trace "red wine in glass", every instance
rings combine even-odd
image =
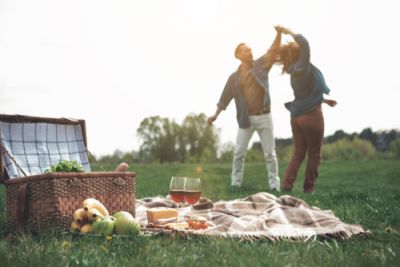
[[[187,203],[191,205],[195,204],[200,198],[201,192],[201,182],[200,178],[187,178],[185,185],[184,191],[184,198]]]
[[[172,200],[176,203],[181,203],[185,201],[184,198],[185,191],[183,190],[170,190],[170,196]]]
[[[199,200],[201,195],[201,191],[188,190],[184,192],[184,199],[187,203],[191,205],[195,204]]]
[[[179,204],[184,202],[184,191],[186,179],[186,177],[179,177],[175,176],[171,178],[169,190],[171,199],[179,206]]]

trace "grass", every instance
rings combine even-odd
[[[315,206],[325,209],[331,209],[339,218],[348,223],[356,223],[371,231],[369,237],[355,237],[348,240],[320,239],[304,242],[282,241],[274,242],[263,240],[253,242],[230,239],[199,237],[182,238],[178,236],[161,235],[155,236],[139,236],[131,239],[114,237],[111,241],[96,237],[56,233],[36,236],[19,236],[9,240],[4,237],[0,241],[0,266],[7,266],[187,266],[347,266],[397,266],[400,259],[400,166],[399,161],[327,161],[322,164],[316,192],[313,196],[301,193],[304,169],[299,171],[299,176],[292,194]],[[130,166],[137,174],[137,198],[167,194],[170,177],[174,175],[197,176],[203,179],[203,195],[215,200],[240,198],[262,191],[269,191],[265,176],[266,172],[263,163],[252,163],[246,165],[243,188],[234,190],[229,187],[231,166],[227,164],[210,164],[200,165],[203,171],[197,174],[195,164],[143,165]],[[5,200],[3,185],[0,189],[0,226],[4,229],[5,221],[4,213]],[[282,174],[287,163],[281,161],[280,172]],[[114,166],[101,166],[108,170],[112,170]]]

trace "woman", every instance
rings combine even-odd
[[[290,80],[294,95],[294,100],[285,104],[286,108],[290,111],[294,146],[294,151],[290,162],[285,173],[285,177],[283,183],[283,190],[287,192],[291,192],[298,170],[306,155],[308,156],[303,187],[303,191],[307,193],[313,193],[315,186],[315,182],[318,175],[321,157],[321,152],[324,134],[324,121],[321,104],[325,103],[332,107],[336,105],[336,101],[323,98],[323,94],[329,94],[329,89],[324,80],[322,73],[314,65],[310,63],[310,50],[308,42],[301,34],[295,34],[290,30],[285,27],[281,33],[291,35],[295,41],[287,44],[280,47],[278,62],[283,65],[283,73],[290,73]]]

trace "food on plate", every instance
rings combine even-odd
[[[201,229],[207,229],[208,227],[207,219],[203,217],[199,216],[193,216],[189,218],[188,223],[189,228],[192,229],[196,230]]]
[[[173,230],[187,230],[189,228],[189,224],[186,222],[181,222],[177,223],[175,222],[173,223],[169,223],[165,224],[165,228]]]

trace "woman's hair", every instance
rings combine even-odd
[[[282,73],[289,73],[289,69],[292,64],[298,59],[299,55],[299,48],[296,42],[291,42],[287,44],[280,47],[279,50],[278,62],[282,64],[283,66]]]

